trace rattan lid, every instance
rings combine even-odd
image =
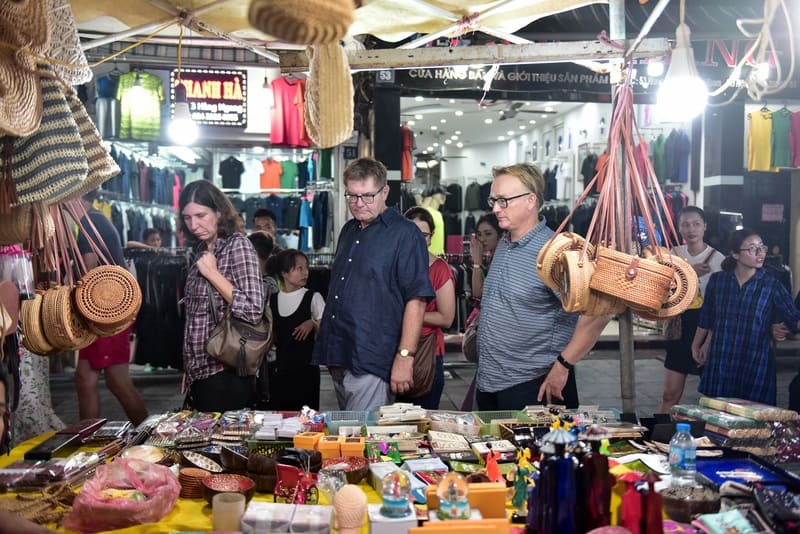
[[[674,273],[668,297],[659,309],[647,309],[633,305],[631,307],[637,315],[649,320],[661,321],[681,314],[687,310],[697,295],[699,284],[697,275],[693,267],[685,260],[675,255],[662,258],[661,263],[674,268]]]
[[[75,302],[78,310],[85,319],[104,330],[108,327],[114,328],[130,322],[136,317],[142,302],[142,294],[137,281],[131,273],[121,266],[106,265],[97,267],[89,271],[81,280],[75,290]]]

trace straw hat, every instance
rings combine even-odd
[[[351,137],[353,126],[353,100],[354,92],[348,59],[345,50],[337,43],[324,45],[312,45],[307,48],[307,54],[310,59],[310,72],[307,84],[305,106],[305,120],[307,132],[314,143],[321,148],[329,148],[340,144]]]
[[[58,77],[67,84],[74,86],[80,85],[91,80],[93,76],[92,70],[88,65],[87,59],[80,45],[80,40],[72,10],[67,0],[47,0],[47,17],[51,43],[48,56],[60,62],[53,67]]]
[[[352,0],[304,0],[300,2],[293,0],[251,0],[248,17],[251,25],[261,31],[282,41],[299,44],[326,44],[340,41],[346,34],[355,17],[355,8]]]
[[[42,113],[42,98],[37,75],[37,66],[33,56],[25,53],[27,51],[35,55],[45,55],[49,47],[49,35],[45,0],[2,0],[0,4],[0,41],[20,49],[1,47],[0,52],[0,85],[3,89],[0,99],[0,134],[19,136],[31,135],[39,126]]]
[[[39,201],[50,203],[67,197],[85,182],[88,172],[88,163],[77,125],[60,83],[54,78],[50,67],[42,65],[40,80],[42,91],[43,112],[40,127],[30,136],[15,138],[13,154],[11,158],[11,170],[18,197],[18,203],[27,203]],[[0,154],[0,161],[5,165],[4,158]]]

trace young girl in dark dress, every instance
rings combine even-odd
[[[269,408],[275,410],[300,410],[304,405],[319,410],[320,388],[320,366],[310,364],[315,338],[324,309],[325,304],[322,296],[305,288],[308,278],[309,269],[306,255],[295,249],[286,249],[270,259],[269,271],[280,281],[280,292],[272,295],[269,302],[273,317],[276,360],[270,364],[270,395]]]

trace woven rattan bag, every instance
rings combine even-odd
[[[674,273],[674,268],[660,263],[652,259],[632,255],[605,247],[598,247],[596,259],[595,271],[590,282],[590,288],[617,297],[629,304],[653,310],[658,309],[667,301]]]
[[[32,208],[30,204],[11,207],[9,212],[4,214],[0,213],[0,245],[10,245],[25,242],[30,236],[32,221]]]
[[[104,336],[114,335],[125,330],[135,320],[142,303],[142,294],[138,282],[130,272],[123,267],[114,265],[103,265],[92,269],[82,277],[74,291],[75,302],[77,309],[85,321],[90,330],[99,335]]]
[[[60,79],[72,86],[77,86],[90,81],[93,76],[92,70],[88,65],[87,59],[80,44],[80,39],[71,7],[67,0],[47,0],[47,16],[49,31],[51,36],[48,56],[56,60],[54,69]]]
[[[590,281],[595,269],[594,261],[582,256],[582,250],[565,250],[560,256],[557,270],[561,273],[560,292],[562,306],[566,311],[596,316],[621,314],[625,309],[625,303],[618,298],[590,289]]]
[[[60,350],[78,350],[86,347],[95,341],[98,337],[88,327],[82,317],[77,311],[72,300],[72,287],[64,285],[53,288],[46,291],[43,297],[41,317],[46,326],[45,334],[51,345]]]
[[[329,148],[340,144],[351,137],[353,128],[354,90],[348,61],[344,48],[337,43],[326,45],[316,45],[308,47],[307,52],[310,59],[310,71],[306,87],[305,114],[306,129],[314,144],[321,148]]]
[[[48,355],[52,353],[56,350],[46,337],[43,328],[43,321],[41,312],[43,300],[43,292],[37,291],[33,299],[23,300],[21,304],[21,310],[22,338],[23,344],[30,352],[40,355]]]
[[[345,36],[355,17],[355,8],[352,0],[251,0],[248,16],[251,25],[266,34],[286,42],[298,44],[325,44],[337,42]]]
[[[561,292],[562,270],[561,256],[562,252],[570,250],[579,250],[583,248],[585,240],[582,236],[571,232],[564,232],[553,235],[541,249],[537,257],[537,272],[540,278],[545,285],[554,291]],[[590,244],[587,250],[587,255],[592,256],[594,247]]]
[[[635,305],[630,306],[638,315],[644,313],[643,317],[658,321],[676,317],[688,309],[698,294],[699,284],[696,272],[687,261],[675,255],[667,256],[661,255],[662,261],[665,265],[670,266],[674,269],[673,279],[670,285],[668,296],[662,305],[656,309],[650,309]]]

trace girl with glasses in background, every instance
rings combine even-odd
[[[776,362],[770,343],[771,325],[783,322],[793,333],[799,329],[800,313],[789,292],[777,278],[763,270],[767,249],[760,236],[751,230],[743,229],[732,233],[728,241],[729,252],[722,264],[722,271],[712,274],[707,286],[695,336],[692,345],[692,354],[698,365],[704,366],[698,390],[705,395],[715,397],[734,397],[772,405],[776,405]]]

